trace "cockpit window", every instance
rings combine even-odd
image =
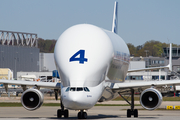
[[[87,91],[86,87],[84,87],[84,91]]]
[[[70,90],[71,91],[76,91],[76,88],[75,87],[71,87]]]
[[[66,90],[66,92],[71,91],[82,91],[89,92],[91,91],[87,88],[89,87],[76,87],[78,88],[74,87],[68,87]]]
[[[84,87],[84,91],[85,91],[89,92],[90,90],[86,87]]]
[[[70,89],[70,88],[69,86],[66,90],[67,93]]]
[[[86,88],[88,92],[90,91],[87,86]]]
[[[78,87],[77,90],[78,91],[83,91],[83,88],[82,87]]]

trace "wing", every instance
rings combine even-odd
[[[133,69],[128,70],[128,74],[130,72],[135,72],[149,70],[154,70],[159,69],[168,68],[170,71],[171,69],[172,68],[170,64],[169,65],[160,67],[155,67],[147,68]]]
[[[6,93],[8,90],[8,85],[21,85],[22,88],[24,92],[23,93],[21,97],[21,102],[24,108],[28,110],[34,110],[38,108],[42,105],[43,101],[44,98],[42,93],[39,91],[40,87],[47,88],[55,89],[54,90],[55,94],[55,98],[57,101],[58,97],[58,96],[60,88],[61,83],[48,82],[30,81],[14,80],[2,80],[4,79],[0,80],[0,83],[4,85],[5,87]],[[33,89],[27,89],[27,86],[33,87]]]
[[[7,89],[7,85],[21,85],[22,87],[26,86],[24,87],[29,86],[35,86],[39,88],[41,87],[46,88],[60,89],[60,85],[62,85],[60,83],[48,82],[41,82],[37,81],[39,82],[33,81],[29,81],[15,80],[2,80],[4,79],[0,80],[1,85],[2,84],[4,84],[5,88]]]
[[[106,85],[112,89],[122,89],[120,90],[124,89],[139,88],[147,88],[153,86],[157,87],[156,86],[171,85],[180,85],[180,80],[165,80],[161,81],[150,81],[136,82],[129,82],[117,83],[108,81],[108,83],[107,81],[108,85]]]

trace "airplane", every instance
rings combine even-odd
[[[31,81],[7,80],[0,80],[0,83],[4,84],[6,91],[8,90],[8,84],[21,85],[24,91],[21,98],[21,102],[24,108],[31,111],[36,109],[40,107],[43,103],[43,95],[39,90],[41,87],[54,89],[56,100],[60,90],[60,103],[61,109],[57,109],[57,117],[59,118],[63,117],[68,118],[69,116],[69,110],[79,110],[77,115],[78,119],[87,119],[87,114],[86,110],[90,109],[98,102],[102,102],[111,100],[115,98],[119,95],[123,97],[126,102],[129,103],[130,107],[127,111],[127,117],[132,117],[130,116],[138,117],[138,110],[134,108],[134,94],[136,90],[141,91],[140,102],[143,107],[148,110],[153,110],[159,107],[163,99],[161,94],[156,88],[157,86],[170,85],[176,85],[180,84],[180,80],[151,81],[133,82],[125,82],[125,78],[128,72],[133,72],[137,71],[158,69],[167,68],[172,71],[172,46],[170,43],[170,49],[169,64],[166,66],[151,68],[142,68],[131,70],[127,70],[130,62],[130,55],[128,47],[124,41],[117,33],[118,17],[117,19],[118,11],[118,2],[115,2],[114,7],[113,22],[111,31],[109,31],[91,24],[81,24],[75,25],[69,28],[63,32],[57,41],[55,46],[54,53],[55,63],[58,71],[61,77],[61,83],[55,83],[39,82]],[[131,101],[130,102],[122,95],[130,93],[131,97]],[[28,86],[32,86],[32,88],[28,88]]]

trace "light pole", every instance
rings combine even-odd
[[[17,76],[16,73],[16,62],[17,58],[15,56],[14,60],[15,58],[15,65],[14,76],[16,77]]]
[[[1,58],[2,62],[5,62],[4,61],[4,54],[3,56],[4,51],[1,51],[2,56],[1,54],[1,56],[2,60]],[[5,63],[2,63],[2,66],[0,67],[4,67],[3,64]]]
[[[18,57],[18,55],[17,57],[18,52],[16,52],[16,55],[14,59],[15,59],[15,73],[14,73],[16,80],[17,78],[17,72],[16,67],[17,69],[16,65]]]
[[[148,54],[149,50],[145,50],[146,54],[146,58],[147,56],[147,52]]]

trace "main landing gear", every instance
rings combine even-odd
[[[134,117],[138,117],[138,110],[136,109],[134,109],[134,89],[131,89],[131,103],[119,93],[120,96],[130,105],[131,105],[131,109],[128,109],[127,112],[127,117],[131,117],[131,115],[134,115]]]
[[[58,109],[57,112],[57,118],[61,118],[62,116],[63,114],[65,118],[68,118],[69,116],[69,112],[66,108],[64,111],[64,105],[62,104],[62,100],[60,104],[61,104],[61,109]]]
[[[87,119],[87,113],[82,110],[79,112],[78,111],[78,116],[77,114],[78,119]]]

